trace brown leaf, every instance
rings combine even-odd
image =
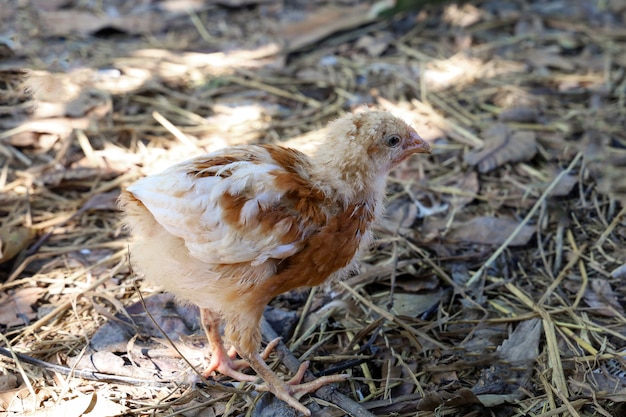
[[[519,106],[506,109],[499,113],[498,119],[503,122],[510,122],[527,123],[536,122],[538,117],[538,110],[536,107],[524,106]]]
[[[530,49],[527,55],[527,60],[536,68],[549,67],[559,69],[566,71],[571,71],[575,69],[575,66],[572,61],[559,55],[560,48],[557,46],[554,46],[541,49]]]
[[[560,179],[556,185],[549,194],[549,196],[556,197],[563,197],[569,195],[572,190],[579,180],[579,175],[565,175]]]
[[[516,366],[527,366],[535,362],[539,352],[538,347],[542,330],[542,322],[538,319],[531,319],[520,323],[510,336],[498,349],[498,357],[509,364]]]
[[[441,300],[441,299],[446,293],[441,289],[428,293],[413,294],[405,293],[398,293],[394,294],[392,311],[399,316],[416,317],[429,310]],[[386,293],[384,296],[377,300],[377,304],[385,309],[389,301],[389,297]]]
[[[484,394],[478,396],[480,402],[487,407],[492,407],[508,402],[521,400],[526,395],[519,388],[527,385],[533,370],[533,365],[537,359],[539,352],[538,348],[542,332],[542,323],[540,319],[531,319],[520,323],[507,340],[499,346],[496,353],[497,358],[492,365],[484,369],[479,380],[471,391]],[[493,387],[488,394],[484,392],[484,387]]]
[[[3,263],[13,258],[29,245],[35,237],[35,231],[31,228],[20,226],[10,226],[6,225],[0,228],[0,263]]]
[[[381,226],[393,232],[398,231],[405,233],[411,229],[417,218],[419,213],[419,210],[416,204],[411,200],[403,198],[397,198],[388,204],[383,220],[381,222]]]
[[[592,279],[590,282],[590,286],[584,293],[583,297],[587,304],[597,313],[609,317],[618,317],[624,315],[624,311],[619,302],[616,295],[608,281],[601,279]]]
[[[28,324],[30,320],[36,317],[36,313],[32,307],[46,290],[42,288],[34,287],[23,287],[11,293],[6,293],[0,296],[0,324],[9,327]]]
[[[119,192],[114,190],[107,193],[98,194],[94,195],[82,206],[81,210],[118,210],[117,199],[119,195]]]
[[[626,279],[626,263],[618,267],[611,272],[611,277],[622,280]]]
[[[457,208],[461,208],[472,202],[476,197],[480,188],[479,186],[478,175],[475,171],[471,171],[467,172],[461,172],[457,175],[446,178],[444,182],[440,184],[445,187],[443,196],[443,200],[448,202]]]
[[[33,417],[63,416],[68,417],[103,417],[121,415],[126,411],[126,407],[105,398],[96,392],[94,392],[90,395],[86,395],[80,394],[75,398],[68,400],[61,400],[51,407],[40,409],[33,413],[29,413],[28,416]]]
[[[449,239],[474,243],[496,245],[502,244],[513,232],[517,227],[519,222],[515,220],[506,218],[486,217],[477,217],[467,222],[453,224],[450,231],[447,236]],[[535,231],[535,227],[525,225],[509,245],[514,246],[519,246],[527,244]]]
[[[485,146],[480,151],[476,151],[466,154],[464,158],[466,163],[473,166],[477,166],[479,172],[483,173],[488,172],[508,162],[516,162],[529,160],[533,158],[537,149],[535,133],[530,131],[522,131],[512,132],[505,124],[496,124],[487,130],[484,134]]]
[[[355,44],[355,48],[359,49],[363,49],[372,57],[377,57],[381,55],[388,48],[391,41],[392,41],[391,36],[387,33],[380,33],[375,36],[366,35],[360,38]]]
[[[395,286],[407,292],[416,293],[423,290],[434,290],[440,286],[440,281],[435,274],[426,276],[405,275],[397,276]]]
[[[100,30],[111,27],[132,34],[144,34],[153,32],[164,28],[167,21],[157,14],[151,13],[124,16],[120,15],[114,15],[98,14],[87,11],[82,11],[74,9],[68,9],[48,12],[39,14],[39,18],[47,36],[64,36],[77,34],[84,35],[92,34]]]
[[[307,14],[305,19],[283,26],[279,32],[280,37],[286,41],[288,50],[293,51],[314,43],[336,32],[357,27],[375,20],[376,14],[372,13],[372,7],[366,3],[362,5],[346,7],[328,6],[320,8],[313,12]]]

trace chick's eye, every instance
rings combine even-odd
[[[401,143],[401,138],[399,135],[395,134],[391,134],[384,138],[385,145],[391,148],[396,147]]]

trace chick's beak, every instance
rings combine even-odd
[[[430,154],[432,151],[431,146],[415,132],[411,132],[409,139],[406,143],[405,149],[407,156],[416,153]]]

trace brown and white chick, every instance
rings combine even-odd
[[[120,197],[120,206],[125,212],[125,220],[136,239],[131,248],[131,261],[150,280],[181,298],[199,306],[203,325],[211,347],[211,358],[205,376],[216,371],[238,380],[254,382],[258,377],[240,372],[243,362],[233,360],[236,351],[265,383],[262,387],[304,414],[310,415],[309,410],[298,401],[301,396],[325,384],[343,380],[343,375],[323,377],[311,383],[301,384],[306,364],[291,381],[284,382],[265,363],[267,352],[259,354],[261,338],[259,323],[265,307],[274,296],[299,287],[318,285],[349,270],[359,250],[367,246],[371,237],[370,228],[382,212],[387,173],[414,153],[430,153],[430,146],[406,123],[386,112],[369,111],[344,116],[329,123],[325,139],[311,155],[277,145],[254,145],[230,147],[177,164],[160,173],[140,179],[125,190]],[[218,329],[221,322],[225,323],[225,338],[236,349],[226,352]]]

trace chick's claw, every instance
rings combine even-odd
[[[331,383],[344,382],[348,377],[348,375],[340,375],[324,376],[309,382],[304,383],[300,383],[308,367],[308,362],[304,362],[301,366],[297,374],[287,382],[275,385],[266,383],[255,386],[256,390],[262,392],[270,392],[278,398],[305,415],[310,416],[310,411],[299,401],[302,396],[316,391],[322,387]]]
[[[277,374],[272,371],[259,354],[252,354],[247,357],[251,366],[263,380],[265,383],[254,386],[256,390],[262,392],[270,392],[278,398],[308,417],[311,413],[299,400],[303,395],[313,392],[330,383],[341,382],[347,379],[349,375],[342,375],[324,376],[312,381],[304,383],[301,382],[309,366],[309,361],[302,363],[295,375],[288,381],[282,380]]]
[[[286,381],[287,390],[290,396],[298,400],[304,395],[316,391],[323,386],[332,383],[342,382],[349,378],[347,374],[324,376],[308,382],[302,383],[302,379],[304,378],[305,374],[309,367],[310,363],[309,361],[305,361],[300,366],[296,374],[288,381]],[[256,385],[256,390],[263,392],[274,392],[266,384]]]
[[[211,348],[211,359],[207,368],[203,373],[204,378],[208,378],[212,376],[217,372],[230,377],[236,380],[244,382],[255,382],[258,378],[257,376],[245,374],[239,371],[250,367],[250,364],[245,359],[236,359],[237,353],[234,345],[226,352],[221,342],[217,348]],[[260,356],[264,361],[268,359],[271,353],[282,339],[279,337],[269,342],[263,351]],[[305,368],[300,379],[304,374]]]

